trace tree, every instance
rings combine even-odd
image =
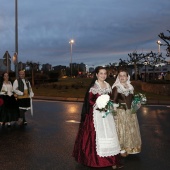
[[[108,72],[109,77],[110,77],[116,76],[118,72],[117,73],[117,69],[118,63],[108,63],[110,64],[106,65],[105,66]],[[114,78],[115,78],[116,77],[114,77]]]
[[[151,52],[144,54],[143,53],[137,54],[137,52],[135,52],[128,54],[129,58],[129,59],[126,60],[128,61],[122,60],[120,58],[122,65],[127,65],[125,66],[132,64],[134,65],[135,76],[135,80],[137,80],[137,75],[138,67],[141,66],[145,66],[145,81],[146,79],[146,66],[148,65],[152,67],[154,72],[156,66],[161,66],[167,64],[167,62],[166,62],[164,57],[162,57],[162,54],[158,53],[153,53],[151,50]]]
[[[145,66],[145,72],[146,70],[146,65],[148,65],[153,68],[153,78],[155,78],[155,68],[159,66],[162,66],[167,64],[167,62],[163,56],[162,58],[162,54],[158,53],[153,53],[152,51],[149,53],[147,53],[144,55],[144,59],[143,63]],[[145,76],[145,82],[146,80],[146,74]]]
[[[134,65],[135,79],[136,81],[137,79],[137,70],[138,72],[137,65],[140,64],[141,64],[141,62],[145,57],[142,53],[138,54],[135,50],[133,53],[128,54],[129,58],[130,59],[126,61],[128,62],[126,63]]]
[[[31,61],[27,61],[26,63],[27,67],[28,65],[31,71],[32,82],[32,86],[34,86],[35,82],[34,84],[34,70],[39,70],[40,63],[35,63]]]
[[[165,36],[164,33],[160,33],[158,36],[163,40],[165,44],[161,44],[159,45],[167,46],[167,50],[166,48],[167,53],[166,56],[169,57],[170,57],[170,36]],[[170,32],[168,29],[167,31],[170,33]]]

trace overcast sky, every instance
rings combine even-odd
[[[82,62],[89,66],[105,65],[110,63],[119,62],[119,58],[128,59],[128,53],[132,53],[134,51],[146,53],[151,51],[158,52],[158,46],[155,41],[159,40],[158,34],[162,32],[169,36],[167,30],[170,30],[170,0],[18,0],[18,52],[19,61],[25,62],[27,61],[40,62],[40,64],[50,63],[52,66],[59,65],[69,65],[71,59],[70,54],[70,38],[75,40],[73,46],[72,61],[78,63]],[[2,58],[7,49],[12,57],[15,50],[15,0],[0,0],[0,58]],[[165,47],[161,47],[161,51],[165,54]]]

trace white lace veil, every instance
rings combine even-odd
[[[118,75],[115,82],[112,87],[112,89],[115,87],[117,87],[118,92],[124,94],[126,96],[127,96],[131,93],[132,95],[134,93],[134,89],[132,85],[131,86],[130,77],[128,74],[128,79],[126,83],[128,86],[128,88],[125,88],[120,82],[119,77],[119,73]]]

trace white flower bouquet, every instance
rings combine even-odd
[[[139,94],[134,95],[134,98],[131,105],[131,111],[132,113],[136,113],[136,111],[142,106],[140,105],[146,104],[147,100],[145,95],[141,93],[137,93]]]
[[[103,119],[104,118],[110,113],[114,113],[112,114],[116,113],[114,112],[114,108],[115,104],[110,100],[110,96],[108,94],[104,94],[100,96],[99,96],[96,101],[97,109],[98,110],[101,112],[103,112],[102,115]]]

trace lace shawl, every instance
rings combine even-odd
[[[100,85],[96,79],[94,86],[92,87],[91,87],[89,92],[93,92],[91,93],[96,94],[98,93],[100,95],[104,94],[108,94],[112,92],[110,91],[112,91],[110,86],[107,82],[103,82],[106,83],[106,88],[101,88]]]
[[[130,77],[128,74],[128,79],[126,83],[128,88],[126,88],[121,84],[118,75],[116,80],[112,87],[112,90],[114,87],[118,87],[117,88],[118,93],[121,93],[125,95],[126,96],[130,95],[128,94],[133,94],[134,93],[134,89],[130,82]]]

